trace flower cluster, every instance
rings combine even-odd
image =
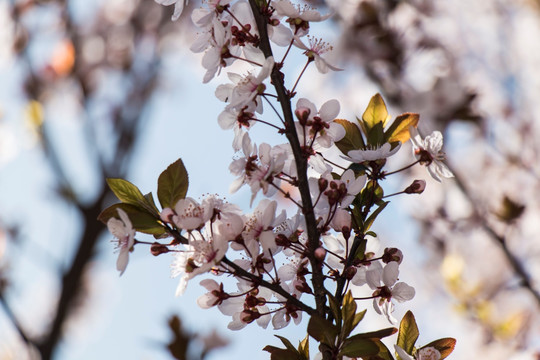
[[[218,119],[219,126],[235,133],[233,148],[236,153],[228,169],[236,178],[229,188],[234,193],[245,185],[251,190],[251,205],[262,195],[253,211],[249,213],[215,195],[208,195],[199,201],[187,196],[188,184],[187,172],[180,159],[161,174],[158,181],[158,197],[163,209],[159,212],[150,195],[144,196],[133,184],[113,178],[108,184],[123,202],[103,211],[102,218],[118,241],[119,253],[118,270],[125,271],[129,251],[136,245],[146,242],[134,240],[135,230],[152,234],[158,239],[171,238],[170,243],[148,242],[153,255],[173,254],[172,275],[181,279],[176,294],[182,294],[191,279],[207,274],[200,284],[208,291],[196,301],[203,308],[217,307],[224,315],[232,317],[228,328],[238,330],[253,322],[265,328],[270,324],[276,329],[300,322],[304,312],[320,323],[307,328],[311,336],[348,356],[360,357],[356,350],[346,351],[347,338],[356,325],[350,316],[356,316],[356,302],[370,300],[376,312],[383,315],[393,324],[397,322],[392,315],[396,303],[411,300],[415,294],[414,288],[397,279],[403,255],[399,249],[389,248],[379,251],[377,237],[371,228],[377,217],[389,203],[381,185],[385,178],[399,171],[385,171],[386,159],[397,152],[411,138],[416,160],[406,168],[416,164],[425,165],[436,181],[452,175],[443,162],[442,135],[437,132],[422,140],[416,130],[419,118],[417,114],[401,114],[392,123],[380,94],[373,97],[362,117],[355,122],[337,118],[340,112],[339,100],[331,99],[319,106],[305,98],[295,99],[296,87],[304,72],[291,84],[285,83],[284,67],[287,54],[297,48],[307,57],[306,67],[313,63],[321,73],[338,69],[321,56],[332,48],[320,40],[308,37],[309,47],[301,39],[309,34],[310,23],[325,20],[330,14],[322,15],[313,8],[296,6],[288,0],[261,2],[242,0],[208,0],[204,7],[193,11],[191,18],[200,31],[191,47],[194,52],[203,53],[204,83],[220,75],[221,70],[238,61],[252,68],[244,74],[227,72],[229,82],[218,86],[215,95],[226,104]],[[283,136],[284,143],[273,145],[263,141],[258,146],[252,139],[252,127],[258,123]],[[348,329],[330,342],[313,329],[321,326],[331,335],[334,327]],[[422,193],[426,181],[418,180],[399,194]],[[272,46],[288,46],[282,61],[276,62]],[[159,1],[166,6],[175,3],[174,18],[178,18],[185,2],[181,1]],[[349,163],[345,168],[332,158],[338,149]],[[416,354],[422,358],[434,358],[435,352],[422,349]],[[265,101],[271,107],[274,116],[262,115]],[[232,291],[230,281],[219,281],[221,275],[229,275],[235,282]],[[287,202],[284,206],[272,198],[279,193]],[[336,313],[333,305],[344,308],[343,312]],[[291,217],[285,209],[295,208]],[[363,290],[368,296],[358,296]],[[315,301],[304,301],[307,296]]]

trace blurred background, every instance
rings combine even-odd
[[[181,156],[190,175],[189,197],[215,192],[249,209],[249,190],[228,196],[232,133],[220,130],[216,120],[224,105],[212,96],[216,86],[227,81],[224,76],[203,86],[200,56],[188,51],[195,31],[186,9],[180,21],[171,22],[172,9],[148,0],[0,0],[0,277],[0,359],[182,359],[268,359],[261,347],[279,344],[273,333],[288,337],[294,344],[305,335],[305,324],[274,332],[251,325],[238,333],[227,330],[228,319],[216,309],[200,310],[194,301],[205,291],[194,281],[182,297],[174,298],[177,280],[169,277],[169,256],[154,257],[138,248],[131,256],[127,272],[119,279],[112,237],[96,219],[100,211],[115,201],[105,184],[106,177],[122,177],[136,184],[143,192],[155,192],[158,174]],[[454,336],[458,341],[452,359],[540,359],[540,140],[540,45],[540,2],[532,0],[448,0],[332,0],[309,2],[324,12],[336,13],[326,25],[313,24],[313,30],[334,46],[331,63],[346,70],[322,76],[311,68],[300,83],[299,97],[308,97],[319,106],[332,97],[341,100],[341,117],[351,120],[361,115],[373,93],[381,92],[393,116],[406,112],[420,112],[420,130],[425,136],[435,129],[444,132],[448,164],[457,177],[441,184],[431,181],[424,168],[415,168],[388,181],[388,193],[404,189],[415,178],[429,181],[425,194],[394,198],[375,229],[384,245],[402,248],[405,256],[400,278],[416,288],[415,300],[397,307],[396,318],[410,308],[416,315],[420,330],[420,346],[440,337]],[[410,162],[410,153],[403,151],[390,162],[395,169]],[[295,78],[304,62],[288,67],[286,75]],[[388,325],[374,317],[371,324]],[[201,6],[192,0],[189,8]]]

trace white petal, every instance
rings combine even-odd
[[[398,345],[394,345],[395,350],[396,352],[402,360],[414,360],[414,358],[410,355],[406,353],[404,349],[403,349],[399,346]]]
[[[410,300],[414,298],[415,294],[415,289],[407,284],[403,282],[396,283],[392,290],[392,298],[399,302],[402,302]]]
[[[117,263],[116,262],[117,270],[120,271],[120,276],[123,274],[127,266],[129,259],[129,249],[124,249],[126,250],[121,250],[118,256]]]
[[[209,293],[207,293],[201,296],[197,299],[197,303],[201,308],[206,309],[213,307],[216,300],[216,298],[213,294]]]
[[[396,261],[392,261],[385,266],[383,272],[383,279],[382,277],[383,282],[386,286],[390,288],[391,287],[395,284],[398,278],[399,274],[399,265]]]
[[[324,103],[321,107],[319,111],[320,116],[323,121],[327,122],[331,121],[335,119],[339,113],[340,109],[340,104],[338,100],[334,99],[333,99]]]

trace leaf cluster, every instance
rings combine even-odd
[[[118,178],[108,178],[107,183],[111,190],[121,202],[112,205],[102,211],[97,219],[106,224],[111,217],[118,218],[117,208],[119,208],[125,211],[129,217],[132,224],[135,229],[140,232],[150,234],[157,238],[167,237],[169,235],[167,227],[160,218],[160,212],[156,205],[152,193],[143,194],[137,186],[126,180]],[[157,191],[158,200],[162,208],[173,208],[178,201],[186,197],[189,184],[188,174],[181,159],[179,159],[165,169],[158,178]]]

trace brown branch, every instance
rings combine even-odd
[[[302,202],[302,212],[305,218],[308,238],[308,249],[307,256],[310,262],[312,269],[312,281],[317,311],[322,316],[326,317],[327,310],[326,303],[326,294],[324,286],[324,282],[325,278],[322,272],[322,264],[314,255],[315,251],[320,245],[320,237],[313,209],[307,174],[307,159],[301,147],[295,127],[290,97],[285,87],[282,74],[275,66],[271,74],[272,83],[276,90],[279,102],[281,105],[286,130],[285,134],[290,144],[294,156],[298,179],[298,186]],[[249,0],[251,7],[258,29],[260,37],[260,48],[263,52],[266,58],[273,56],[267,29],[268,22],[267,17],[261,10],[254,0]]]

